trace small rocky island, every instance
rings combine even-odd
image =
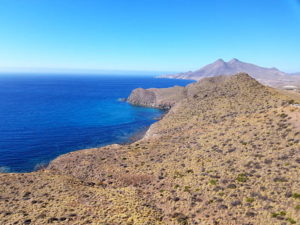
[[[46,169],[31,173],[21,174],[0,174],[0,224],[130,224],[135,225],[170,224],[187,225],[191,224],[210,225],[237,225],[296,224],[300,222],[300,109],[297,105],[300,101],[300,97],[298,93],[279,90],[262,85],[248,75],[243,73],[232,76],[221,76],[203,79],[186,87],[178,87],[163,89],[135,89],[127,101],[136,105],[169,109],[164,118],[151,126],[143,139],[127,145],[112,145],[100,148],[77,151],[63,155],[54,160]]]

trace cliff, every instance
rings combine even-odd
[[[177,101],[163,119],[151,126],[145,138],[134,143],[126,145],[115,145],[78,151],[62,155],[52,162],[46,170],[27,174],[0,174],[0,220],[2,224],[45,224],[50,223],[73,224],[174,224],[228,225],[255,224],[261,225],[270,224],[294,224],[300,222],[300,179],[299,175],[300,161],[300,108],[295,104],[300,102],[300,94],[281,91],[264,86],[246,74],[240,74],[233,76],[207,78],[186,87],[183,92],[185,97]],[[146,100],[142,104],[151,104]],[[149,98],[152,105],[154,98]]]
[[[166,109],[170,109],[177,102],[181,100],[186,97],[185,87],[176,86],[175,87],[158,89],[154,88],[148,89],[144,89],[140,88],[133,90],[129,97],[128,96],[127,102],[131,103],[131,104],[140,106],[157,108]]]

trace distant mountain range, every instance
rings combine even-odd
[[[253,64],[242,62],[237,59],[233,59],[227,62],[226,63],[223,59],[219,59],[213,63],[206,66],[198,70],[175,74],[165,75],[160,76],[160,78],[190,79],[193,80],[201,80],[202,78],[223,75],[231,75],[239,73],[244,72],[248,74],[260,82],[264,84],[277,87],[281,87],[287,85],[300,85],[300,77],[294,76],[291,74],[286,73],[281,71],[276,68],[266,68],[258,66]]]
[[[290,75],[296,76],[300,76],[300,72],[298,73],[291,73]]]

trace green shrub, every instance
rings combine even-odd
[[[285,118],[289,116],[288,115],[284,113],[282,113],[279,115],[281,118]]]
[[[248,179],[246,175],[247,174],[239,174],[236,179],[238,182],[246,182]]]
[[[177,183],[174,187],[176,189],[180,187]]]
[[[208,182],[212,185],[216,185],[217,183],[217,181],[215,180],[211,180]]]
[[[292,224],[296,224],[296,221],[293,219],[289,217],[288,219],[287,217],[287,221],[291,223]]]
[[[246,202],[251,203],[253,203],[255,199],[250,197],[248,197],[247,199],[246,197]]]
[[[270,215],[274,218],[278,218],[276,217],[281,216],[283,217],[286,216],[286,212],[284,211],[280,211],[282,212],[278,212],[276,213],[274,212]]]
[[[192,187],[189,186],[185,186],[184,188],[184,192],[190,192],[190,188]]]
[[[300,194],[298,193],[294,193],[293,192],[292,197],[296,199],[300,199]]]

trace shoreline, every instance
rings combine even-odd
[[[62,154],[51,160],[47,163],[46,167],[36,170],[35,170],[28,172],[24,172],[26,173],[30,173],[35,172],[41,170],[48,169],[49,165],[51,165],[52,162],[65,155],[68,154],[76,152],[90,150],[100,148],[104,148],[109,146],[116,145],[124,146],[132,144],[142,140],[146,137],[148,132],[152,126],[161,120],[167,115],[170,110],[164,110],[166,109],[157,108],[163,111],[162,115],[153,119],[156,120],[156,121],[151,124],[151,125],[141,128],[128,137],[128,140],[122,143],[114,143],[108,144],[101,146],[97,147],[80,149],[68,152],[69,153]],[[149,108],[150,107],[140,106],[139,107]]]
[[[145,138],[147,134],[151,127],[165,117],[166,115],[170,110],[166,110],[161,108],[155,108],[161,110],[162,110],[162,114],[158,117],[155,117],[152,119],[156,121],[151,124],[140,128],[139,128],[125,139],[128,139],[119,143],[113,142],[115,143],[106,144],[99,146],[92,147],[86,148],[82,148],[73,150],[66,153],[61,154],[54,158],[48,161],[47,163],[43,162],[37,163],[31,171],[19,172],[14,171],[10,171],[10,168],[5,166],[1,167],[0,168],[0,174],[27,174],[32,173],[43,170],[48,169],[49,165],[54,161],[60,157],[65,155],[68,154],[85,150],[101,148],[104,148],[113,145],[117,145],[124,146],[132,144],[141,140]],[[146,108],[152,108],[150,107],[142,106],[134,105],[134,106]],[[126,102],[129,104],[131,103]]]
[[[152,126],[164,118],[170,110],[164,110],[166,109],[157,108],[163,111],[162,115],[158,117],[152,118],[155,120],[157,120],[150,125],[142,128],[141,128],[132,134],[128,139],[128,141],[121,144],[119,145],[125,145],[132,144],[141,140],[145,138],[148,132]],[[101,146],[103,147],[107,146],[106,144],[105,146]],[[138,106],[141,107],[145,107],[143,106]],[[150,107],[146,107],[144,108],[148,108]]]

